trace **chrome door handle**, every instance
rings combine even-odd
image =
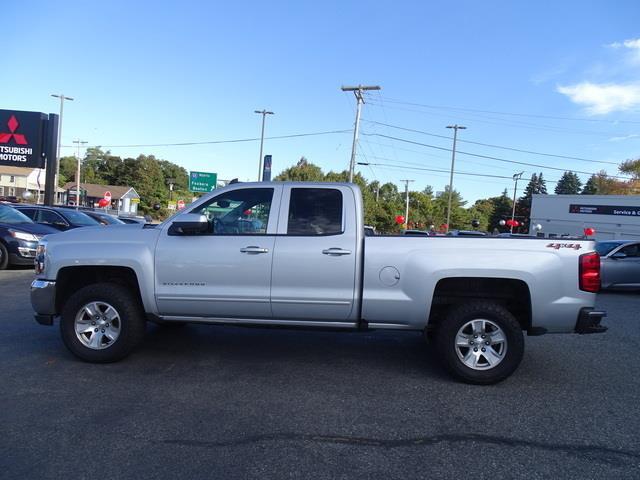
[[[270,251],[266,248],[264,248],[257,246],[246,246],[248,247],[241,248],[240,251],[241,253],[258,254],[263,253],[267,253]]]
[[[349,255],[351,254],[351,251],[345,249],[333,247],[328,249],[322,250],[322,253],[326,255],[336,256]]]

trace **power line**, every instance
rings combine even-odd
[[[558,120],[576,121],[597,122],[614,124],[619,123],[640,124],[640,121],[626,120],[613,120],[599,119],[580,117],[568,117],[548,115],[532,114],[506,112],[456,107],[423,104],[412,102],[408,102],[387,97],[385,101],[392,103],[416,106],[433,109],[448,110],[473,112],[512,116],[549,119]]]
[[[472,113],[467,113],[466,116],[455,112],[444,113],[440,112],[434,112],[411,108],[387,105],[387,108],[391,108],[399,110],[408,111],[435,116],[439,118],[446,117],[458,120],[467,120],[491,125],[508,126],[518,128],[525,128],[537,130],[547,131],[560,134],[569,133],[573,134],[608,137],[612,135],[621,136],[627,135],[624,133],[610,133],[581,130],[575,130],[551,125],[547,125],[511,120],[499,117],[493,117],[485,115]],[[380,103],[370,102],[373,106],[380,106]]]
[[[617,165],[619,164],[615,162],[594,160],[571,156],[526,150],[517,148],[466,140],[459,140],[459,142],[472,144],[495,148],[529,154],[551,157],[595,163]],[[450,140],[450,137],[445,135],[436,134],[420,130],[413,129],[385,123],[369,120],[364,120],[364,121],[400,130],[422,134],[434,137],[446,139]]]
[[[565,172],[566,171],[572,171],[576,173],[581,173],[587,175],[592,175],[595,173],[571,169],[554,167],[538,164],[505,159],[497,157],[479,154],[457,150],[457,153],[470,156],[494,160],[502,162],[531,166],[539,168]],[[448,148],[422,143],[396,137],[374,133],[369,134],[364,132],[363,135],[377,136],[390,139],[434,149],[451,152],[452,150]],[[629,178],[612,175],[608,175],[606,177],[623,180],[627,180]]]
[[[164,143],[160,144],[142,144],[120,145],[93,145],[86,148],[127,148],[150,147],[186,146],[214,144],[236,143],[258,141],[260,141],[260,137],[255,138],[232,139],[228,140],[218,140],[195,142]],[[349,133],[353,131],[350,129],[337,130],[295,134],[278,136],[264,137],[264,138],[269,140],[323,135],[343,133]],[[63,147],[68,148],[73,146],[65,145]]]

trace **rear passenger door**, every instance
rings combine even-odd
[[[355,317],[354,306],[358,239],[355,196],[352,190],[346,186],[308,187],[288,186],[284,189],[273,260],[271,292],[271,302],[273,317],[277,319],[297,319],[336,322],[343,322]]]

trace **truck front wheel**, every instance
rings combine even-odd
[[[140,341],[144,335],[146,322],[138,298],[127,289],[114,283],[99,283],[89,285],[77,291],[67,300],[62,311],[60,326],[63,342],[73,354],[86,361],[98,363],[114,362],[127,356]]]
[[[524,340],[521,327],[512,314],[500,304],[488,301],[480,301],[453,307],[438,326],[436,341],[439,356],[447,369],[456,378],[471,384],[493,384],[503,380],[513,373],[521,362],[524,351]]]

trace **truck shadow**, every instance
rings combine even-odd
[[[189,365],[194,368],[212,363],[222,363],[226,366],[250,364],[253,372],[269,369],[321,369],[326,371],[328,367],[338,369],[365,369],[373,374],[378,370],[396,374],[428,376],[440,379],[450,379],[438,364],[433,345],[428,345],[419,332],[368,331],[364,332],[339,330],[332,331],[307,329],[297,330],[278,328],[251,328],[228,326],[191,325],[178,328],[149,325],[144,342],[137,348],[136,357],[152,357],[154,362],[169,364],[173,363]]]

